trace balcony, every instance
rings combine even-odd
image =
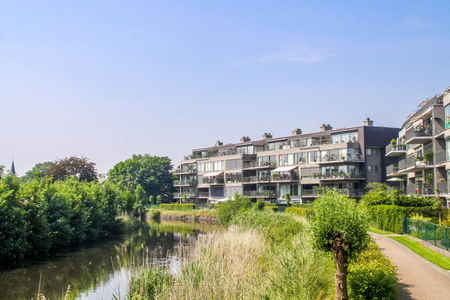
[[[208,198],[209,196],[209,192],[198,192],[197,195],[198,198]]]
[[[194,180],[177,180],[179,181],[174,181],[173,184],[175,186],[194,186],[196,185],[196,181]]]
[[[406,146],[404,145],[397,145],[395,146],[391,144],[390,144],[385,148],[386,154],[385,156],[391,157],[400,156],[406,153]]]
[[[245,191],[242,193],[246,196],[248,196],[253,198],[257,197],[258,198],[276,198],[276,192],[267,190],[268,191]]]
[[[244,163],[243,169],[261,169],[276,168],[276,163],[274,162],[250,162],[248,163]]]
[[[271,181],[274,182],[289,182],[298,181],[299,178],[297,173],[292,173],[290,174],[272,174],[272,178]]]
[[[177,169],[173,171],[173,174],[195,174],[197,173],[197,169],[195,168],[191,168],[187,169]]]
[[[360,197],[364,196],[365,192],[365,189],[336,189],[337,192],[347,195],[351,197]],[[320,188],[316,189],[303,189],[302,192],[301,196],[304,197],[319,197],[323,192],[324,191]]]
[[[188,198],[197,198],[197,193],[195,192],[185,192],[181,193],[173,193],[173,198],[182,198],[185,193],[187,197]]]
[[[431,126],[427,127],[425,127],[417,129],[413,128],[409,129],[410,130],[406,131],[405,138],[406,141],[405,144],[423,144],[433,139],[433,132]]]
[[[440,183],[436,183],[438,184],[436,185],[440,195],[447,194],[448,194],[448,186],[447,182],[438,182]]]
[[[363,155],[359,154],[348,154],[344,157],[345,156],[340,157],[336,157],[332,155],[330,156],[318,157],[316,158],[316,162],[320,164],[328,164],[332,163],[333,164],[337,163],[354,162],[364,162],[364,158]]]
[[[398,175],[399,171],[399,166],[397,165],[392,164],[388,166],[387,165],[386,172],[387,176],[394,176]]]
[[[429,161],[425,163],[420,161],[413,162],[412,164],[408,164],[408,159],[407,157],[407,162],[406,169],[402,171],[404,172],[408,172],[408,173],[421,171],[429,169],[432,169],[434,166],[434,161]]]
[[[224,183],[224,178],[222,177],[207,177],[202,179],[202,184],[205,185],[223,185]]]
[[[313,175],[314,179],[325,180],[365,180],[364,175],[363,173],[357,174],[359,175],[353,174],[349,174],[338,172],[330,172],[328,173],[317,173]]]
[[[245,184],[252,184],[256,183],[258,178],[256,177],[258,176],[248,176],[246,177],[242,177],[242,182]]]
[[[232,148],[232,149],[221,150],[217,151],[208,151],[208,152],[204,154],[196,153],[186,156],[184,156],[184,160],[190,160],[204,158],[215,157],[228,156],[237,155],[241,155],[241,156],[246,154],[249,155],[254,155],[259,151],[255,150],[251,153],[244,151],[240,151],[237,149]]]
[[[436,165],[442,164],[447,162],[446,152],[445,151],[441,151],[443,152],[440,152],[436,154],[436,158],[435,161]]]

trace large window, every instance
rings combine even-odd
[[[307,154],[306,152],[302,152],[300,153],[295,153],[294,156],[294,160],[295,164],[298,164],[307,163]]]
[[[291,143],[291,147],[296,148],[308,146],[312,145],[311,144],[311,138],[304,138],[306,139],[292,140]]]
[[[270,156],[266,156],[258,157],[258,166],[260,167],[269,166],[273,165],[274,167],[276,164],[276,156],[274,155]]]
[[[224,195],[224,191],[223,187],[211,187],[210,190],[210,195],[213,197],[223,197]]]
[[[254,154],[254,152],[253,145],[251,145],[247,146],[237,147],[237,152],[243,154]]]
[[[197,172],[204,172],[204,163],[197,163]]]
[[[217,161],[213,162],[214,164],[214,171],[222,171],[223,169],[223,161]]]
[[[288,142],[286,141],[281,141],[279,142],[273,142],[268,144],[269,148],[269,150],[276,150],[283,149],[283,146],[289,146]]]
[[[298,185],[280,185],[280,195],[281,197],[285,197],[287,193],[290,193],[291,196],[301,196],[301,187]]]
[[[320,161],[320,151],[311,151],[313,152],[308,152],[308,161],[311,163],[318,161]]]
[[[332,142],[332,143],[336,143],[353,142],[358,142],[358,133],[356,132],[352,132],[350,133],[334,134],[331,136]]]
[[[242,173],[227,173],[226,176],[226,183],[237,183],[242,182]]]
[[[213,171],[213,163],[211,162],[205,162],[204,165],[204,171],[206,172]]]
[[[284,154],[279,156],[280,161],[279,165],[281,166],[288,165],[293,165],[293,154]]]

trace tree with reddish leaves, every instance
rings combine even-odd
[[[96,163],[90,162],[88,158],[84,157],[79,158],[74,156],[73,157],[61,159],[54,162],[52,166],[43,174],[47,177],[53,177],[54,180],[65,180],[68,176],[72,176],[76,177],[80,181],[84,181],[89,182],[97,180],[97,172],[95,168]]]
[[[312,243],[314,247],[322,251],[328,251],[332,252],[334,258],[335,272],[335,285],[336,295],[335,300],[348,300],[347,281],[347,267],[349,260],[367,248],[369,239],[367,233],[369,220],[365,205],[363,204],[357,205],[356,201],[333,189],[325,189],[321,197],[314,201],[314,209],[310,219],[310,225]]]

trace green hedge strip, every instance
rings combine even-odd
[[[160,204],[160,209],[167,210],[186,211],[191,210],[195,210],[195,204]]]
[[[393,205],[377,205],[369,207],[369,211],[371,218],[372,225],[382,230],[394,232],[399,234],[403,234],[403,218],[407,218],[414,214],[418,214],[427,217],[435,219],[439,217],[439,211],[431,207],[404,207]],[[443,210],[443,218],[448,213]]]

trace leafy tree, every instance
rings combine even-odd
[[[137,217],[143,215],[145,212],[145,207],[148,202],[146,194],[142,186],[138,185],[135,190],[135,199],[136,197],[134,208],[134,215]]]
[[[335,278],[336,300],[348,299],[347,284],[347,266],[349,259],[354,258],[357,254],[366,249],[369,241],[367,233],[368,227],[368,216],[365,205],[357,205],[354,200],[332,189],[324,189],[324,194],[314,202],[314,210],[311,216],[311,237],[313,246],[322,251],[330,251],[333,253],[335,268]]]
[[[4,170],[5,167],[2,165],[0,165],[0,179],[3,178],[3,174]]]
[[[54,180],[65,180],[69,176],[75,176],[80,181],[85,181],[90,182],[97,179],[97,173],[95,167],[95,163],[89,161],[89,159],[84,157],[79,158],[74,156],[55,161],[51,167],[45,172],[45,177],[53,177]]]
[[[154,204],[155,204],[155,196],[154,195],[150,195],[149,198],[149,203]]]
[[[366,187],[368,191],[360,200],[368,205],[385,204],[387,202],[393,202],[388,198],[388,194],[387,189],[390,186],[385,183],[371,182]]]
[[[136,188],[138,184],[142,186],[148,196],[155,195],[153,196],[162,195],[164,202],[170,202],[173,189],[173,183],[171,171],[172,167],[171,160],[167,157],[159,157],[148,154],[140,155],[135,155],[123,162],[120,162],[113,167],[109,172],[108,180],[115,183],[123,182],[131,187]]]
[[[157,204],[161,204],[162,200],[162,199],[161,195],[157,195],[156,198],[156,202]]]
[[[181,202],[184,203],[186,203],[187,199],[187,195],[185,194],[184,193],[181,199]]]
[[[52,167],[53,163],[54,162],[46,162],[42,163],[39,163],[34,166],[31,170],[27,171],[25,175],[22,178],[21,176],[22,181],[26,182],[31,180],[35,178],[41,177]]]

